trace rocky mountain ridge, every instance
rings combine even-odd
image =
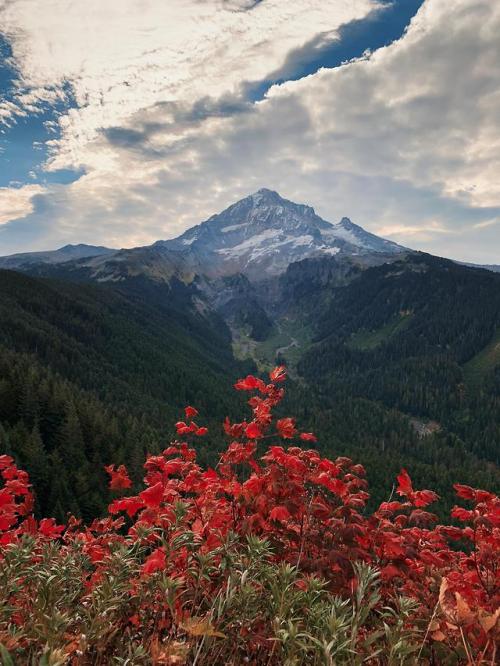
[[[255,283],[285,273],[289,265],[313,257],[328,257],[347,258],[367,264],[391,259],[406,252],[405,248],[368,232],[345,217],[335,224],[326,221],[317,215],[312,207],[292,202],[283,198],[276,192],[263,188],[173,239],[158,241],[149,246],[114,251],[106,248],[92,248],[88,246],[68,246],[52,253],[30,253],[0,259],[0,266],[6,268],[35,267],[39,264],[64,264],[64,271],[84,274],[90,279],[102,282],[117,282],[142,275],[154,280],[167,282],[175,276],[183,282],[191,282],[197,275],[212,279],[241,273]]]

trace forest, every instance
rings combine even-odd
[[[89,520],[101,514],[110,498],[102,467],[113,462],[128,465],[135,488],[140,484],[146,453],[157,453],[172,434],[170,423],[183,404],[197,404],[216,423],[240,410],[241,402],[229,388],[239,374],[258,371],[253,361],[234,359],[230,331],[221,315],[195,307],[193,293],[184,283],[158,284],[146,280],[116,285],[72,282],[1,271],[0,286],[0,440],[2,448],[30,473],[36,492],[36,511],[63,520],[69,512]],[[494,490],[500,486],[499,456],[500,422],[500,364],[484,362],[484,350],[500,328],[500,276],[425,255],[413,255],[411,260],[369,268],[344,285],[316,284],[309,271],[299,280],[300,266],[296,267],[285,292],[314,328],[314,336],[291,378],[284,406],[319,436],[316,446],[324,455],[350,455],[367,466],[373,504],[387,499],[388,486],[402,465],[410,468],[417,483],[435,488],[442,498],[434,510],[445,517],[453,502],[452,483],[456,481]],[[212,428],[210,437],[199,444],[200,461],[213,464],[222,444],[220,428]],[[421,430],[429,423],[438,425],[423,437]]]

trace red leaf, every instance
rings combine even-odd
[[[384,502],[380,504],[378,511],[381,512],[387,512],[391,513],[399,510],[406,506],[397,501],[393,501],[391,502]]]
[[[285,366],[276,366],[269,374],[269,375],[271,382],[281,382],[285,380],[286,378],[286,370]]]
[[[198,410],[191,406],[186,406],[184,410],[185,412],[186,418],[190,419],[193,418],[198,415]]]
[[[402,469],[400,474],[397,478],[398,482],[397,493],[400,495],[408,495],[413,493],[413,489],[411,480],[406,470]]]
[[[162,548],[158,548],[149,555],[142,567],[142,573],[145,575],[149,575],[157,571],[166,569],[166,562],[165,553]]]
[[[424,490],[420,491],[415,491],[411,498],[412,503],[417,507],[424,507],[438,500],[439,496],[432,491],[428,490]]]
[[[109,507],[109,512],[112,514],[118,513],[120,511],[125,511],[132,518],[138,511],[144,507],[144,502],[137,497],[127,497],[114,501]]]
[[[58,526],[53,518],[45,518],[40,521],[39,528],[39,533],[48,538],[58,538],[65,529],[64,525]]]
[[[109,486],[111,490],[125,489],[131,487],[132,483],[128,475],[128,473],[124,465],[120,465],[117,470],[114,465],[110,465],[105,467],[105,471],[109,474],[111,478]]]
[[[9,467],[14,463],[14,459],[12,457],[5,454],[1,454],[3,455],[0,455],[0,471]]]
[[[387,581],[392,579],[396,577],[403,577],[401,571],[395,566],[391,564],[388,564],[379,571],[383,580]]]
[[[292,439],[297,432],[294,419],[290,418],[284,418],[277,421],[276,426],[279,434],[282,438],[287,439]]]
[[[317,442],[317,438],[313,433],[309,432],[304,432],[300,434],[300,439],[304,441]]]
[[[314,482],[327,488],[331,492],[341,497],[345,496],[347,492],[347,486],[344,482],[339,479],[332,479],[327,473],[323,472],[310,479]]]
[[[475,490],[469,486],[456,483],[453,487],[457,495],[463,499],[470,500],[474,500],[476,495]]]
[[[23,482],[13,478],[5,483],[5,488],[11,493],[18,496],[25,495],[29,495],[30,492],[27,485]]]
[[[287,508],[283,506],[277,506],[272,509],[269,515],[269,519],[284,522],[290,519],[291,516]]]
[[[461,507],[454,507],[451,512],[451,516],[463,522],[471,521],[475,516],[475,512]]]
[[[157,508],[160,504],[163,498],[164,490],[163,484],[159,482],[154,485],[141,492],[139,496],[144,502],[148,506],[152,508]]]
[[[262,437],[262,433],[259,427],[255,422],[252,422],[246,426],[245,431],[245,435],[250,439],[256,439]]]
[[[258,389],[264,392],[266,387],[265,383],[261,380],[252,375],[248,375],[245,379],[241,379],[236,382],[234,386],[237,390],[253,390]]]
[[[8,505],[12,505],[14,501],[14,499],[13,495],[4,488],[0,492],[0,508],[4,507]]]
[[[175,425],[177,432],[177,434],[182,435],[188,434],[192,432],[197,431],[196,430],[198,426],[193,422],[189,425],[184,422],[185,421],[180,421],[175,424]]]

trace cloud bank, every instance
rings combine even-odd
[[[314,205],[319,215],[334,221],[345,214],[368,229],[408,246],[459,259],[490,263],[500,263],[500,5],[484,0],[426,0],[401,39],[358,60],[271,87],[260,101],[248,99],[248,87],[285,66],[293,73],[293,57],[309,44],[323,44],[336,39],[340,25],[368,16],[379,6],[370,0],[323,2],[301,0],[291,3],[276,0],[219,2],[192,0],[168,2],[124,0],[119,3],[44,1],[44,12],[34,11],[40,0],[0,1],[0,25],[9,39],[19,78],[17,97],[0,105],[0,116],[13,123],[17,113],[32,112],[36,105],[69,89],[76,103],[58,118],[59,135],[50,141],[46,169],[82,169],[86,174],[69,185],[26,186],[0,192],[0,253],[43,248],[74,241],[129,247],[171,237],[261,186],[271,187],[290,199]]]

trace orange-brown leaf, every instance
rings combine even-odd
[[[441,642],[445,640],[446,636],[445,635],[441,630],[437,630],[431,634],[431,636],[433,640]]]
[[[480,613],[479,617],[479,621],[485,633],[489,632],[494,628],[498,621],[500,617],[500,606],[492,615],[484,613],[484,611]]]
[[[463,625],[470,625],[475,621],[476,617],[475,613],[471,610],[465,599],[461,596],[459,592],[455,592],[456,604],[456,615],[458,624]]]
[[[193,636],[209,636],[213,637],[226,638],[226,635],[220,632],[216,631],[208,617],[199,617],[193,616],[183,621],[180,625],[185,632]]]

